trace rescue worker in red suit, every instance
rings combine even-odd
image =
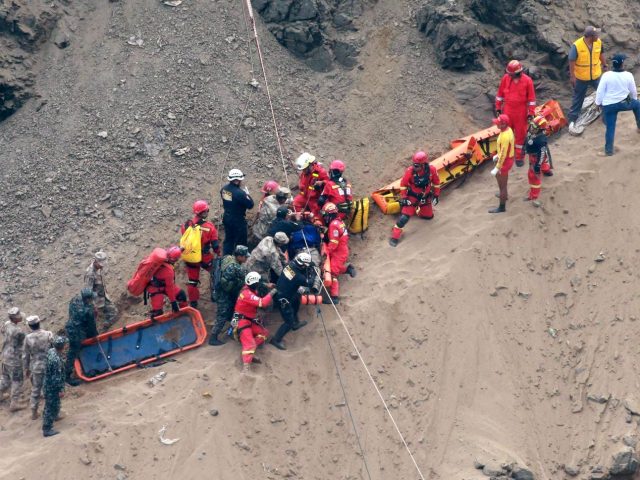
[[[164,297],[166,296],[171,304],[172,312],[178,312],[180,308],[186,306],[187,297],[185,292],[175,284],[175,276],[174,265],[181,257],[182,251],[180,247],[174,246],[167,249],[167,261],[160,266],[156,271],[146,289],[146,293],[150,299],[152,309],[150,313],[151,318],[162,315],[163,311]]]
[[[200,263],[191,263],[185,262],[187,277],[187,291],[190,304],[193,308],[197,308],[200,295],[198,286],[200,283],[200,273],[201,269],[211,272],[213,265],[214,253],[219,257],[221,253],[217,230],[213,223],[206,220],[209,213],[209,206],[207,202],[203,200],[198,200],[193,205],[193,209],[194,217],[183,224],[181,228],[181,233],[184,234],[187,228],[191,226],[199,225],[201,233],[201,249],[202,258]]]
[[[339,213],[336,205],[332,203],[326,203],[322,210],[322,214],[324,222],[327,227],[323,240],[325,243],[325,251],[329,259],[332,281],[330,288],[330,295],[334,304],[339,304],[339,285],[338,276],[347,272],[352,277],[356,277],[356,272],[354,266],[347,263],[349,252],[348,241],[349,243],[349,235],[345,223],[338,216]]]
[[[533,80],[527,75],[523,73],[523,66],[518,60],[512,60],[507,65],[506,72],[501,81],[498,90],[495,103],[496,117],[503,113],[510,117],[510,125],[515,135],[515,162],[518,167],[523,166],[525,154],[524,147],[528,130],[528,124],[535,114],[536,98]]]
[[[268,330],[263,326],[258,316],[258,308],[264,308],[269,306],[272,302],[272,298],[275,294],[277,290],[273,289],[263,297],[259,296],[257,292],[261,277],[259,273],[255,272],[249,272],[245,277],[245,285],[241,290],[235,305],[234,317],[232,323],[238,323],[235,326],[238,339],[242,346],[242,354],[243,370],[248,371],[251,363],[262,363],[255,355],[256,348],[265,342],[269,334]]]
[[[345,164],[340,160],[334,160],[330,165],[329,175],[330,179],[325,183],[324,188],[318,200],[318,204],[321,208],[328,202],[335,204],[338,210],[338,218],[342,220],[346,220],[350,214],[352,197],[352,189],[351,185],[343,176],[345,168]]]
[[[300,172],[299,185],[299,192],[293,200],[293,206],[296,212],[302,212],[307,210],[318,216],[320,211],[320,207],[318,201],[325,184],[329,179],[327,172],[321,165],[317,163],[316,158],[305,151],[296,159],[295,163],[296,169]]]
[[[533,201],[535,206],[539,206],[538,200],[541,190],[541,175],[552,176],[552,161],[550,152],[548,146],[546,131],[548,127],[548,123],[543,116],[536,116],[531,123],[529,134],[526,144],[526,151],[529,155],[529,167],[528,178],[530,187],[529,196],[525,199]]]
[[[417,151],[413,157],[413,165],[406,170],[401,180],[401,196],[400,200],[401,210],[401,215],[392,231],[392,236],[389,242],[391,246],[396,247],[404,229],[411,216],[415,215],[428,220],[434,217],[433,208],[439,202],[440,188],[440,180],[436,168],[428,163],[428,155],[423,151]]]

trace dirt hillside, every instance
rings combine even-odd
[[[361,274],[346,281],[340,310],[427,479],[475,479],[486,478],[473,464],[516,462],[542,479],[562,479],[573,466],[586,479],[592,466],[611,464],[611,454],[637,442],[638,387],[636,271],[639,197],[634,164],[640,149],[632,118],[623,114],[618,130],[619,153],[610,160],[596,157],[604,138],[600,121],[581,138],[560,137],[552,147],[557,175],[543,183],[542,209],[525,203],[526,169],[514,171],[508,213],[496,218],[485,213],[495,203],[493,178],[482,169],[461,187],[447,191],[432,223],[411,222],[398,249],[389,249],[387,239],[393,220],[374,211],[366,240],[353,239],[354,260]],[[139,318],[145,308],[124,296],[124,284],[134,265],[152,246],[170,244],[196,196],[216,202],[222,171],[233,165],[246,170],[253,193],[265,178],[283,179],[256,56],[250,58],[241,2],[190,0],[173,9],[156,0],[74,3],[65,8],[70,44],[63,50],[50,41],[36,55],[37,97],[0,125],[2,173],[0,177],[0,306],[20,305],[28,313],[38,313],[54,331],[64,325],[67,301],[76,293],[92,251],[102,247],[113,255],[109,266],[110,290],[123,311],[122,324]],[[265,348],[263,365],[255,374],[240,377],[238,344],[200,349],[161,366],[70,390],[63,404],[69,416],[60,423],[61,435],[46,441],[25,412],[9,415],[5,406],[0,409],[0,479],[116,478],[121,479],[213,478],[361,479],[366,475],[319,316],[309,308],[310,326],[291,336],[287,353]],[[414,149],[443,150],[450,139],[483,127],[450,91],[464,77],[440,69],[433,49],[415,27],[418,4],[380,0],[356,20],[363,38],[356,68],[317,73],[289,54],[259,21],[271,87],[288,159],[309,148],[324,161],[343,157],[358,191],[363,193],[397,177]],[[418,477],[356,359],[334,312],[322,308],[373,479]],[[167,438],[181,438],[172,447],[159,444],[157,431],[167,424]],[[161,370],[168,373],[163,383],[151,388],[146,381]],[[211,323],[214,306],[205,303],[203,313]],[[254,76],[261,84],[257,91],[248,84]]]

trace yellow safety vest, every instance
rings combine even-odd
[[[583,36],[574,42],[577,50],[577,58],[575,64],[575,68],[574,72],[577,79],[585,81],[594,80],[598,79],[602,73],[602,69],[600,57],[602,52],[602,42],[599,38],[593,44],[590,51]]]

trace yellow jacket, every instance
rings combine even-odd
[[[599,38],[593,44],[590,51],[583,36],[574,42],[577,50],[577,58],[575,64],[574,74],[577,79],[584,81],[596,80],[602,75],[602,67],[600,57],[602,53],[602,42]]]
[[[497,154],[499,158],[496,167],[499,169],[501,169],[507,159],[514,157],[515,143],[514,134],[511,128],[508,126],[506,130],[500,132],[497,141]]]

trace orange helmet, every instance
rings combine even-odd
[[[180,247],[176,246],[172,246],[167,249],[166,248],[167,256],[167,261],[171,263],[174,263],[179,260],[182,254],[182,250]]]
[[[517,60],[511,60],[507,65],[506,69],[506,73],[511,75],[520,73],[523,71],[523,67],[521,63]]]
[[[323,216],[337,214],[338,212],[337,206],[333,203],[331,202],[327,202],[323,207],[321,212]]]
[[[209,210],[209,206],[207,202],[203,200],[199,200],[193,203],[193,212],[197,215]]]

